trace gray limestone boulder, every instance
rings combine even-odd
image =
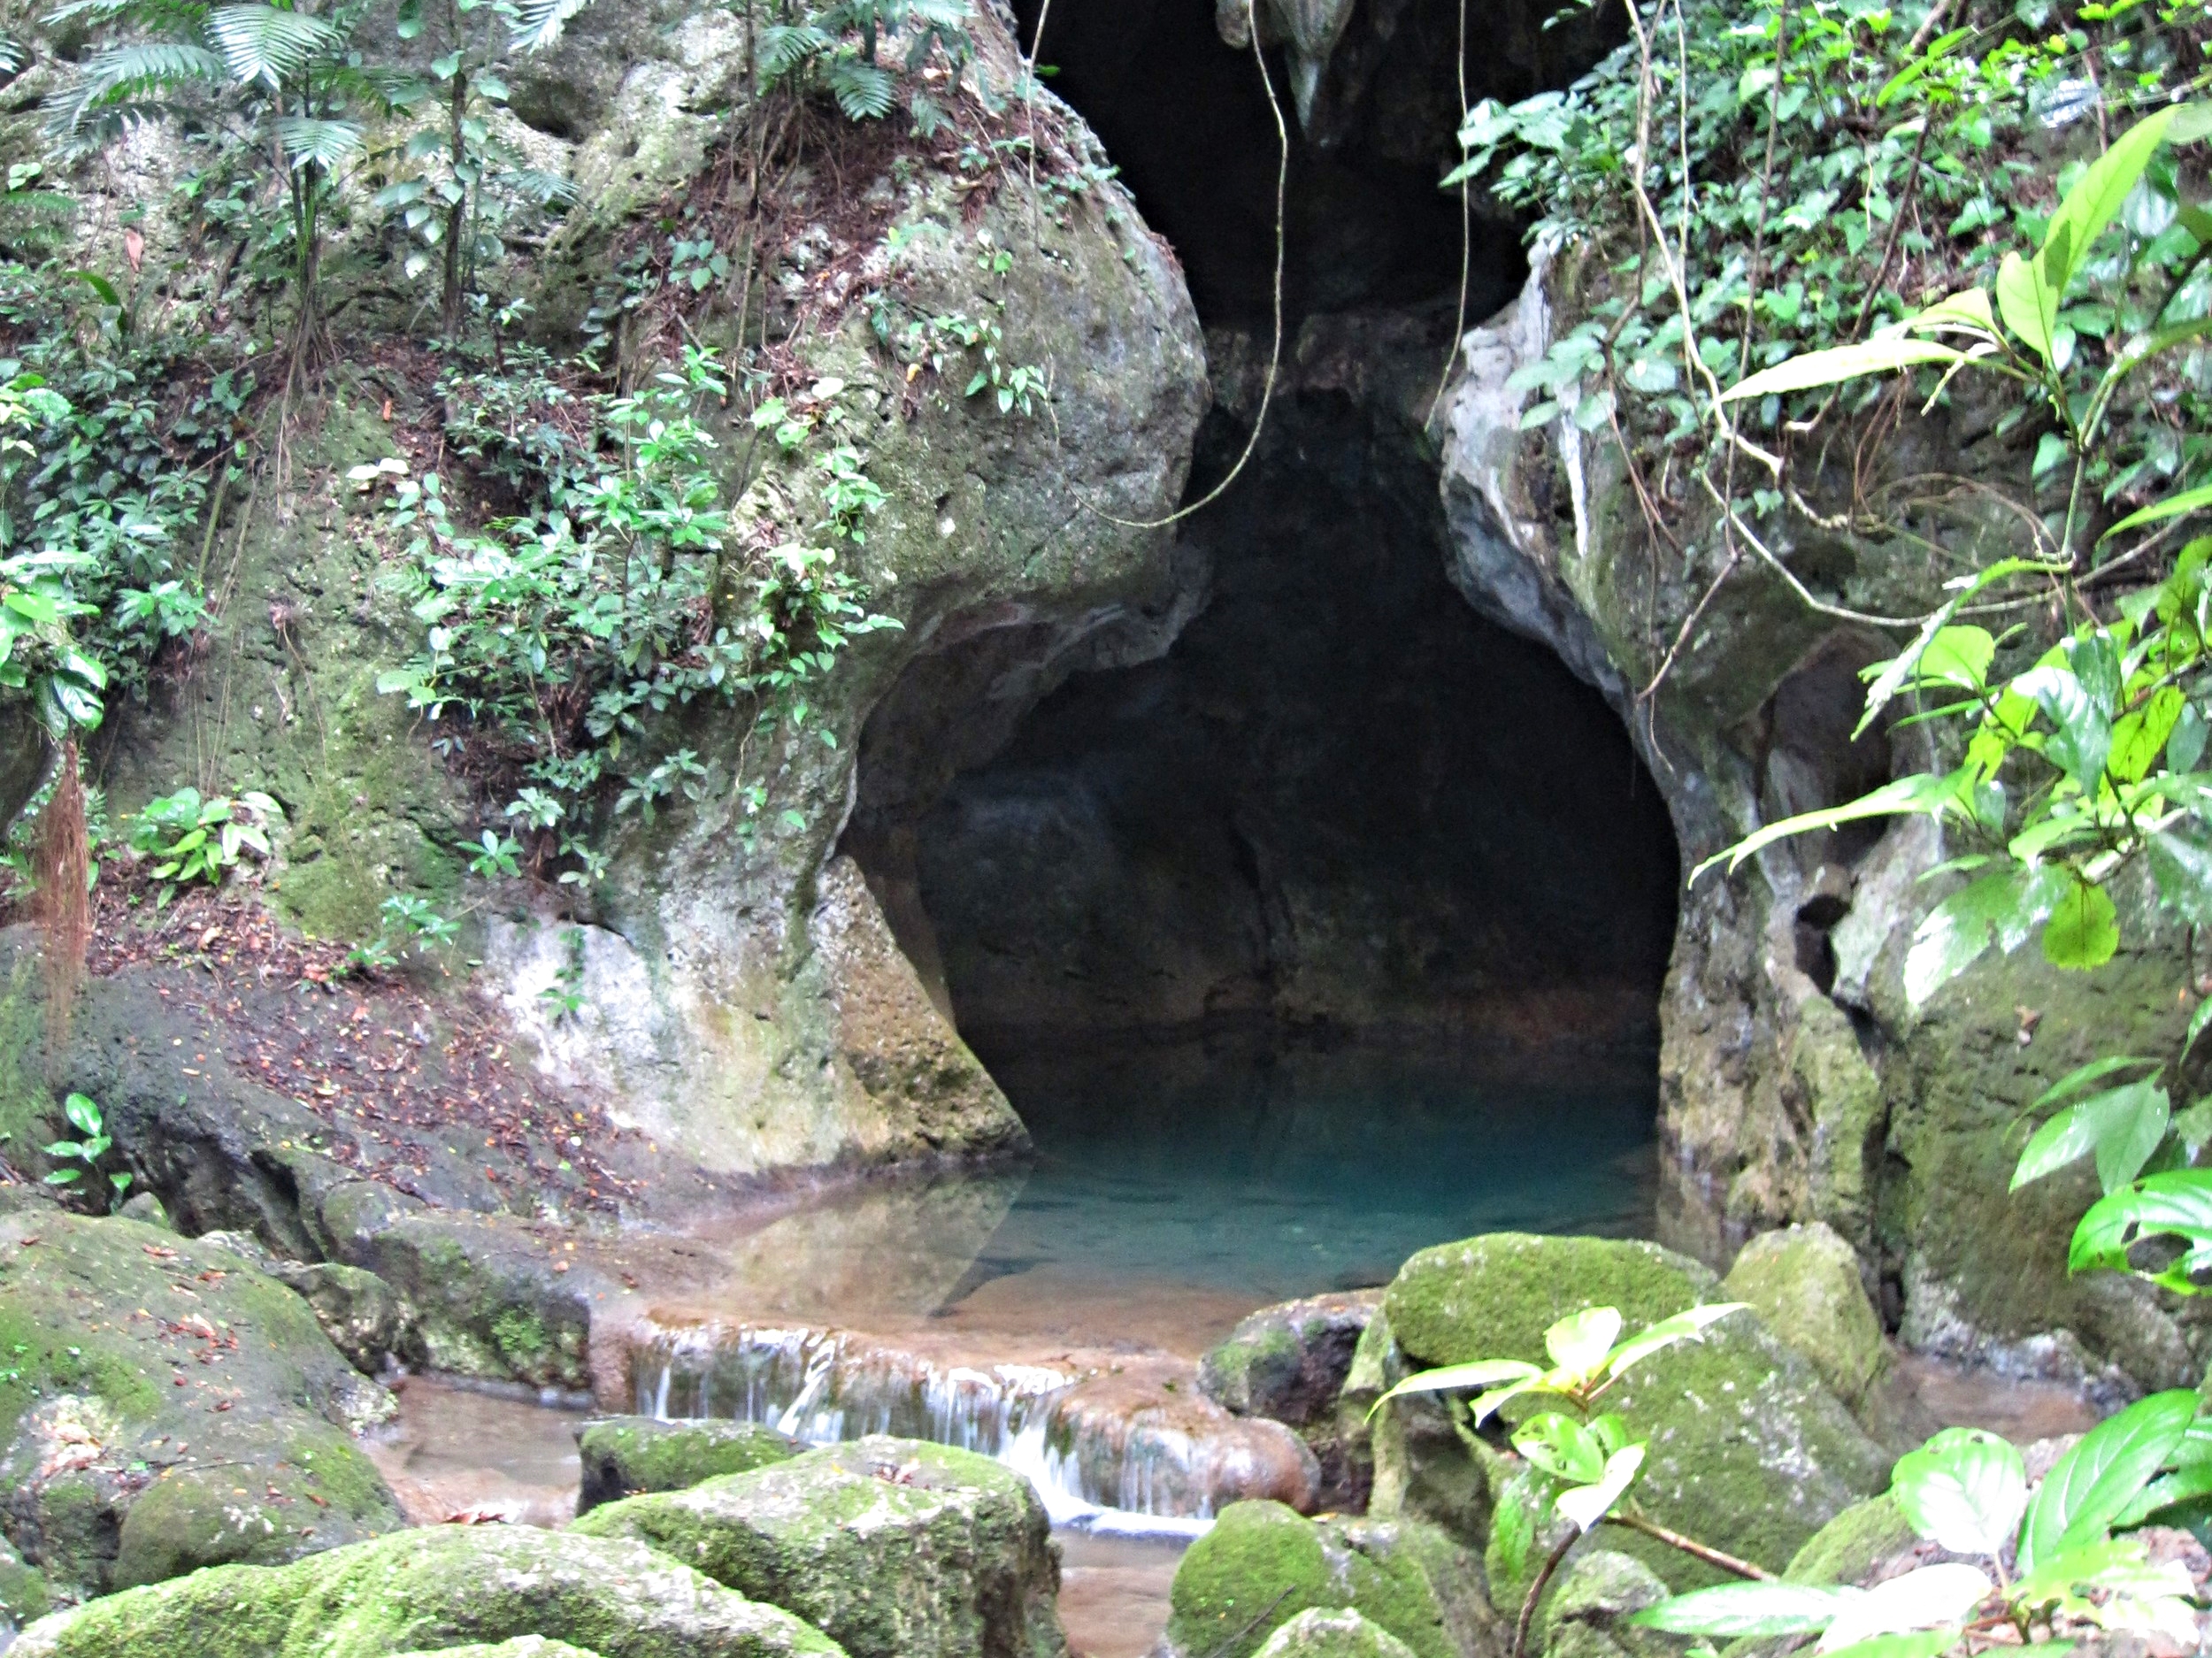
[[[856,1658],[1067,1658],[1056,1607],[1060,1570],[1044,1508],[1027,1480],[988,1458],[923,1441],[871,1436],[678,1492],[635,1497],[595,1508],[576,1523],[572,1534],[633,1539],[686,1562],[743,1594],[787,1608],[827,1632]]]
[[[1348,1608],[1333,1611],[1309,1609],[1277,1628],[1258,1650],[1257,1658],[1414,1658],[1413,1649],[1356,1610]]]

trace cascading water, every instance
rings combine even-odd
[[[931,1440],[993,1457],[1023,1474],[1037,1488],[1055,1524],[1099,1531],[1200,1532],[1222,1505],[1247,1497],[1296,1498],[1310,1490],[1310,1455],[1280,1424],[1232,1417],[1201,1397],[1183,1395],[1171,1407],[1129,1403],[1129,1385],[1117,1373],[1017,1362],[978,1366],[949,1362],[842,1331],[708,1321],[641,1330],[630,1350],[634,1409],[661,1419],[718,1416],[764,1424],[809,1443],[828,1443],[879,1432]]]

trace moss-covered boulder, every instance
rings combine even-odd
[[[1607,1396],[1648,1451],[1637,1497],[1655,1520],[1778,1571],[1827,1520],[1885,1485],[1890,1459],[1824,1385],[1813,1367],[1746,1311],[1721,1320],[1701,1340],[1684,1343],[1639,1363]],[[1618,1308],[1631,1331],[1696,1304],[1723,1300],[1719,1279],[1699,1263],[1649,1243],[1500,1232],[1432,1248],[1409,1259],[1385,1294],[1385,1309],[1395,1351],[1378,1365],[1386,1374],[1488,1358],[1545,1359],[1544,1332],[1564,1315],[1594,1304]],[[1375,1436],[1377,1508],[1421,1513],[1457,1531],[1473,1547],[1487,1542],[1489,1482],[1432,1403],[1392,1404]],[[1622,1544],[1678,1587],[1704,1578],[1686,1557],[1638,1537]],[[1427,1463],[1443,1463],[1452,1481],[1434,1485],[1424,1478]]]
[[[0,1528],[65,1600],[146,1583],[226,1562],[277,1562],[393,1529],[402,1519],[388,1487],[344,1430],[388,1414],[390,1396],[360,1376],[330,1343],[305,1301],[232,1252],[122,1218],[87,1219],[41,1203],[0,1214]]]
[[[1674,1658],[1689,1645],[1685,1639],[1632,1626],[1628,1620],[1635,1614],[1669,1597],[1669,1586],[1638,1559],[1608,1547],[1586,1547],[1572,1560],[1547,1596],[1543,1606],[1542,1649],[1545,1658]]]
[[[534,1635],[519,1637],[496,1643],[478,1643],[462,1646],[439,1649],[438,1658],[601,1658],[598,1654],[569,1643]],[[401,1658],[430,1658],[429,1653],[403,1654]]]
[[[1173,1581],[1166,1648],[1181,1658],[1248,1658],[1266,1645],[1271,1633],[1308,1611],[1352,1608],[1422,1658],[1489,1658],[1506,1644],[1485,1594],[1481,1563],[1435,1529],[1415,1521],[1309,1520],[1279,1502],[1251,1501],[1233,1504],[1185,1555]]]
[[[1916,1537],[1893,1493],[1886,1492],[1845,1509],[1809,1539],[1791,1560],[1783,1576],[1801,1583],[1856,1583],[1887,1559],[1915,1544]]]
[[[576,1434],[581,1467],[578,1514],[629,1496],[687,1489],[710,1478],[743,1472],[792,1459],[805,1449],[802,1443],[764,1424],[718,1420],[662,1421],[649,1417],[630,1416],[594,1421],[580,1426]]]
[[[979,1653],[1014,1658],[1064,1658],[1067,1648],[1056,1607],[1060,1571],[1043,1506],[1025,1478],[988,1458],[926,1442],[872,1436],[675,1493],[636,1497],[595,1508],[572,1529],[591,1537],[634,1539],[687,1562],[746,1595],[785,1608],[831,1634],[856,1658],[958,1658]]]
[[[0,1538],[0,1636],[4,1636],[45,1615],[51,1602],[43,1575],[26,1563],[12,1546]]]
[[[1824,1223],[1814,1222],[1759,1234],[1744,1247],[1723,1284],[1725,1297],[1747,1302],[1774,1334],[1809,1360],[1828,1386],[1847,1407],[1857,1412],[1890,1370],[1890,1355],[1878,1319],[1861,1279],[1858,1258],[1848,1244]]]
[[[227,1567],[105,1599],[32,1626],[14,1648],[15,1658],[379,1658],[536,1634],[604,1658],[835,1658],[837,1645],[783,1610],[749,1601],[680,1562],[633,1542],[503,1526],[442,1526],[412,1530],[274,1568]]]
[[[361,1268],[329,1262],[273,1263],[272,1274],[307,1301],[331,1341],[357,1369],[373,1374],[391,1357],[409,1355],[418,1345],[413,1306],[381,1278]]]
[[[1276,1629],[1258,1650],[1258,1658],[1414,1658],[1413,1649],[1359,1613],[1348,1608],[1333,1611],[1309,1609]]]

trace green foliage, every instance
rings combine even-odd
[[[703,800],[718,781],[690,748],[668,741],[680,710],[703,702],[749,706],[765,731],[809,723],[808,691],[853,635],[892,624],[865,610],[860,581],[841,561],[841,549],[864,542],[867,519],[885,503],[855,444],[833,441],[810,461],[823,510],[813,541],[748,546],[735,528],[711,457],[718,446],[702,418],[728,393],[712,354],[691,350],[682,372],[664,372],[635,395],[587,398],[595,432],[590,443],[550,442],[538,509],[475,534],[455,522],[438,475],[412,478],[396,460],[355,472],[363,488],[395,480],[393,525],[415,533],[400,582],[426,630],[422,652],[378,681],[436,721],[457,714],[515,758],[519,785],[502,816],[534,839],[534,869],[564,859],[563,882],[592,880],[604,863],[592,844],[599,824],[633,812],[649,823],[672,799]],[[791,426],[795,460],[818,430],[835,436],[841,382],[818,381],[803,418],[764,403],[757,426]],[[763,802],[737,778],[726,780],[750,817]]]
[[[268,829],[283,819],[281,809],[268,794],[250,790],[238,796],[204,799],[188,785],[171,794],[152,800],[131,823],[127,836],[131,848],[152,864],[152,878],[165,885],[161,901],[165,904],[177,889],[196,881],[219,886],[249,850],[265,860],[271,856]]]
[[[324,224],[342,173],[364,148],[364,119],[390,112],[393,77],[364,65],[350,46],[369,0],[347,0],[318,12],[257,0],[73,0],[52,15],[56,22],[79,18],[104,27],[110,37],[87,55],[47,105],[49,133],[65,154],[100,147],[145,121],[179,118],[191,124],[242,122],[250,136],[225,147],[228,161],[261,166],[286,204],[290,280],[297,305],[294,343],[303,350],[315,349],[321,331],[319,268]]]
[[[393,108],[420,118],[424,123],[382,157],[393,175],[373,199],[422,245],[403,262],[410,278],[423,274],[435,259],[441,273],[441,317],[448,340],[458,338],[468,295],[477,287],[480,269],[503,256],[508,228],[534,210],[572,198],[572,188],[565,180],[530,166],[522,153],[495,134],[492,117],[507,101],[506,47],[541,50],[589,0],[554,6],[523,7],[503,0],[429,0],[441,14],[441,51],[421,73],[401,81],[386,93]],[[416,41],[426,33],[425,0],[399,0],[396,31],[402,41]]]
[[[949,93],[956,94],[961,76],[975,58],[968,0],[835,0],[825,6],[802,10],[788,0],[780,0],[776,20],[760,27],[756,46],[762,88],[787,86],[803,94],[826,93],[849,119],[879,119],[895,107],[901,72],[884,62],[881,48],[899,38],[904,39],[903,74],[914,78],[936,58],[950,77]],[[947,119],[936,97],[917,87],[909,91],[908,104],[917,132],[930,136]]]
[[[1755,1583],[1723,1585],[1671,1598],[1632,1620],[1648,1628],[1717,1638],[1819,1633],[1819,1649],[1869,1658],[1935,1658],[1993,1622],[2008,1625],[2023,1644],[2062,1643],[2093,1628],[2194,1639],[2193,1584],[2185,1565],[2153,1565],[2140,1539],[2112,1536],[2114,1528],[2139,1525],[2200,1489],[2192,1472],[2212,1464],[2212,1424],[2200,1424],[2199,1394],[2179,1389],[2145,1399],[2100,1424],[2063,1455],[2031,1498],[2020,1454],[2001,1438],[1978,1429],[1947,1428],[1896,1464],[1892,1489],[1915,1534],[1949,1553],[1987,1560],[1995,1578],[1963,1561],[1924,1566],[1866,1590],[1842,1585]]]
[[[42,1148],[46,1157],[61,1160],[62,1164],[44,1176],[45,1184],[100,1192],[99,1204],[103,1211],[119,1200],[134,1180],[128,1171],[106,1171],[103,1185],[101,1162],[113,1148],[113,1138],[105,1132],[102,1114],[96,1101],[83,1094],[72,1092],[64,1099],[64,1113],[69,1124],[83,1137],[76,1140],[58,1140]]]

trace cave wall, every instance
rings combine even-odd
[[[1724,1266],[1751,1233],[1818,1218],[1851,1240],[1887,1318],[1907,1344],[2017,1372],[2093,1383],[2111,1396],[2193,1383],[2212,1355],[2212,1330],[2194,1306],[2163,1307],[2146,1285],[2108,1274],[2068,1277],[2066,1240],[2097,1189],[2081,1169],[2009,1193],[2018,1117],[2055,1079],[2101,1054],[2164,1051],[2177,1043],[2187,1012],[2174,995],[2191,971],[2185,931],[2137,891],[2120,957],[2093,975],[2051,968],[2033,948],[1985,957],[1919,1009],[1904,997],[1901,964],[1915,925],[1959,877],[1929,877],[1950,853],[1924,821],[1782,842],[1729,877],[1711,872],[1686,889],[1661,1009],[1661,1240]],[[1651,766],[1690,867],[1778,816],[1840,802],[1932,759],[1924,729],[1901,725],[1850,739],[1862,693],[1855,670],[1896,649],[1883,632],[1818,614],[1755,565],[1730,577],[1704,608],[1697,638],[1653,696],[1644,685],[1712,578],[1656,549],[1615,449],[1560,424],[1524,433],[1510,376],[1567,324],[1578,273],[1544,260],[1514,308],[1468,336],[1438,426],[1459,587],[1486,615],[1549,646],[1609,697]],[[1876,616],[1922,614],[1944,597],[1924,546],[1820,530],[1800,519],[1777,532],[1778,555],[1843,607]],[[1999,480],[2025,474],[2029,457],[1964,397],[1902,422],[1868,457],[1869,476],[1816,475],[1815,502],[1934,472]],[[1922,511],[1918,533],[1979,563],[2010,551],[2011,525],[1973,491],[1948,491]]]

